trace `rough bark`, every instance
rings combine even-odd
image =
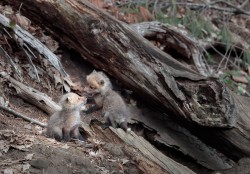
[[[114,132],[123,140],[128,144],[138,149],[149,159],[155,162],[160,166],[167,171],[170,171],[174,173],[194,173],[186,167],[183,166],[177,163],[171,159],[164,155],[159,151],[156,149],[148,142],[143,138],[139,136],[132,132],[128,134],[121,129],[115,129],[111,128],[112,131]]]
[[[212,71],[211,70],[207,64],[202,53],[203,51],[202,47],[201,47],[196,39],[188,35],[187,31],[181,29],[167,24],[163,24],[159,22],[146,22],[135,24],[130,25],[133,30],[141,35],[146,38],[160,43],[161,50],[168,53],[172,53],[174,58],[181,62],[187,66],[196,70],[202,75],[206,76],[210,76]]]

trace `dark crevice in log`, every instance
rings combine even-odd
[[[193,133],[191,134],[193,134],[199,137],[202,141],[208,145],[217,149],[224,154],[229,158],[235,161],[237,161],[240,159],[244,157],[250,156],[250,154],[249,152],[237,147],[236,145],[226,139],[229,137],[226,137],[225,139],[224,135],[219,133],[220,131],[221,133],[221,129],[211,128],[206,128],[198,126],[192,126],[194,127],[188,129]],[[223,132],[233,132],[229,129],[224,129]],[[236,136],[238,136],[237,139],[245,139],[240,137],[239,136],[239,135]],[[244,144],[246,143],[241,142]]]
[[[180,152],[178,146],[175,146],[169,147],[162,143],[156,140],[155,141],[155,136],[158,136],[156,131],[154,130],[149,130],[151,129],[144,127],[142,124],[144,123],[136,123],[138,124],[133,124],[129,126],[133,128],[131,129],[138,135],[142,136],[159,150],[167,156],[182,164],[186,166],[189,166],[189,168],[198,173],[202,173],[204,174],[209,173],[213,170],[208,169],[205,167],[201,165],[194,159],[188,155],[186,155]]]

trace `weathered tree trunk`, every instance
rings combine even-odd
[[[249,129],[250,124],[249,120],[250,114],[235,104],[235,97],[219,82],[215,79],[207,79],[184,66],[167,54],[157,48],[136,33],[131,30],[129,26],[118,21],[107,14],[101,11],[86,1],[67,0],[63,1],[29,0],[23,0],[22,13],[34,21],[47,26],[54,35],[61,39],[61,42],[80,53],[84,59],[90,62],[97,68],[102,69],[126,85],[139,96],[145,99],[151,104],[158,107],[163,113],[161,119],[165,115],[172,116],[178,116],[181,120],[189,122],[191,132],[204,139],[204,141],[220,150],[230,157],[239,158],[250,155],[249,142],[250,144]],[[158,130],[163,142],[171,146],[176,145],[161,134],[160,130]],[[21,6],[14,0],[2,0],[5,2],[17,7]],[[145,125],[150,126],[150,121],[144,121]],[[196,125],[201,125],[198,132]],[[156,128],[163,126],[157,123]],[[212,129],[217,126],[221,129]],[[241,99],[237,99],[237,105]],[[140,122],[143,118],[137,118]],[[178,136],[178,130],[174,133]],[[237,112],[240,108],[242,112]],[[203,133],[199,132],[201,130],[205,131]],[[231,153],[233,149],[234,154]]]

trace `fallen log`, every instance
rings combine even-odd
[[[32,17],[32,21],[43,24],[50,28],[54,35],[61,39],[61,42],[74,49],[97,68],[102,69],[120,81],[149,103],[163,108],[163,112],[173,115],[182,119],[194,122],[200,125],[214,127],[232,127],[236,123],[237,115],[237,109],[232,98],[226,89],[216,79],[207,79],[191,70],[160,50],[131,30],[129,26],[122,23],[113,18],[106,13],[98,9],[87,1],[77,1],[73,0],[61,1],[38,1],[26,0],[22,7],[27,13],[27,17]],[[14,6],[20,6],[13,0],[5,1]],[[206,96],[208,92],[210,97]]]

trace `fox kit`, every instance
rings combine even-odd
[[[122,129],[126,131],[130,131],[130,128],[127,127],[127,120],[129,116],[129,110],[126,105],[124,101],[120,95],[112,89],[112,85],[109,79],[103,72],[99,71],[98,72],[94,70],[92,73],[87,76],[87,82],[89,86],[88,93],[95,94],[94,99],[98,106],[98,107],[102,107],[102,113],[104,117],[105,121],[105,128],[110,125],[112,125],[112,127],[117,128],[117,126],[121,127]]]
[[[86,103],[87,99],[86,97],[81,97],[78,95],[74,93],[68,93],[64,95],[63,96],[59,102],[60,106],[61,104],[62,110],[56,112],[50,117],[48,121],[47,132],[48,137],[54,138],[59,141],[68,141],[72,138],[75,138],[80,140],[84,140],[79,131],[79,126],[81,122],[80,115],[80,111],[82,110]]]

